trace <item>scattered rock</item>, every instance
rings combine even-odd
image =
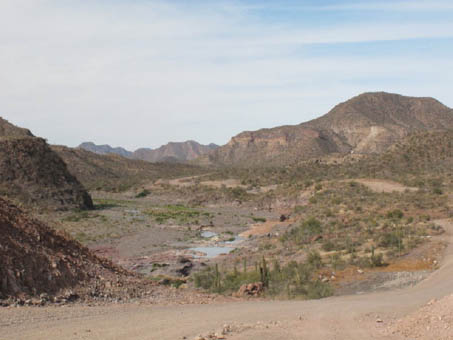
[[[262,282],[257,282],[255,283],[245,284],[241,286],[237,293],[235,295],[238,297],[243,297],[250,296],[254,297],[258,296],[262,294],[264,290],[264,287]]]

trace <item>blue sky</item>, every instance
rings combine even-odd
[[[203,143],[225,144],[230,137],[242,131],[288,124],[297,124],[322,115],[339,102],[366,91],[386,91],[415,96],[432,96],[453,108],[453,1],[388,1],[384,0],[358,1],[234,1],[74,0],[1,0],[0,8],[0,115],[16,124],[30,128],[35,134],[48,138],[51,143],[74,146],[86,140],[134,149],[142,146],[155,147],[168,142],[194,139]]]

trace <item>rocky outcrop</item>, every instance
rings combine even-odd
[[[10,123],[6,120],[0,117],[0,140],[1,138],[12,137],[33,137],[32,133],[27,129],[21,128],[14,125]]]
[[[284,166],[306,160],[333,154],[360,153],[364,154],[381,153],[397,141],[413,132],[453,129],[453,110],[445,106],[433,98],[416,98],[380,92],[362,94],[336,106],[327,114],[317,119],[294,126],[286,126],[249,132],[244,132],[232,138],[228,144],[217,149],[199,162],[218,165],[253,166]]]
[[[36,206],[54,209],[91,209],[93,205],[90,195],[75,177],[69,173],[64,162],[48,145],[44,139],[34,137],[28,130],[19,128],[9,124],[5,124],[3,120],[0,125],[0,166],[0,194],[30,206]]]
[[[262,282],[257,282],[255,283],[243,284],[240,288],[235,294],[236,297],[257,297],[261,295],[264,291],[264,286]]]

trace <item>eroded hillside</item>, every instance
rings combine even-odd
[[[336,106],[328,114],[309,122],[294,126],[285,126],[249,132],[244,132],[232,138],[228,144],[212,152],[209,156],[210,163],[218,165],[251,166],[284,166],[302,161],[334,154],[344,155],[349,153],[360,154],[367,154],[380,153],[405,136],[416,132],[449,129],[453,129],[453,110],[445,106],[433,98],[416,98],[380,92],[362,94]]]

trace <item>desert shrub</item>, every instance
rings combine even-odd
[[[404,215],[404,214],[400,209],[397,209],[387,212],[387,218],[392,219],[401,219]]]
[[[282,238],[283,241],[288,241],[293,242],[297,244],[303,244],[309,242],[313,236],[318,235],[322,233],[322,229],[321,222],[315,218],[311,217],[303,222],[297,227],[292,229],[284,234]]]
[[[145,212],[148,215],[154,218],[156,222],[161,224],[165,223],[170,220],[174,221],[178,223],[189,223],[197,224],[200,217],[208,217],[212,216],[208,213],[203,213],[200,211],[181,205],[168,205],[166,206],[153,208]]]
[[[318,269],[322,267],[322,260],[320,255],[318,251],[313,250],[308,253],[307,259],[307,263],[311,266],[316,269]]]
[[[134,197],[138,198],[142,198],[146,197],[152,193],[147,189],[145,189],[143,190]]]
[[[343,261],[340,254],[336,252],[330,256],[330,264],[333,269],[336,270],[344,268],[346,264],[345,261]]]
[[[194,286],[210,291],[221,293],[229,293],[237,291],[244,284],[258,282],[262,282],[265,289],[265,294],[271,296],[278,296],[285,292],[289,297],[304,296],[308,298],[320,298],[332,295],[333,291],[329,284],[321,282],[313,278],[321,263],[319,254],[313,253],[307,257],[307,262],[300,262],[292,261],[285,265],[281,265],[278,260],[274,260],[271,269],[264,258],[253,269],[249,271],[244,261],[244,268],[240,271],[234,266],[233,270],[219,270],[218,266],[213,267],[209,267],[193,275]]]
[[[403,243],[403,238],[400,232],[394,231],[390,231],[392,232],[386,232],[381,235],[379,241],[379,245],[380,247],[389,248],[393,248],[391,247],[397,248],[401,248]]]
[[[332,240],[327,240],[323,242],[322,246],[321,246],[323,250],[328,252],[336,249],[336,246]]]
[[[309,282],[306,289],[307,293],[306,294],[309,299],[319,299],[331,296],[333,294],[333,290],[331,286],[327,283],[321,282],[320,280],[316,280],[316,281]]]

